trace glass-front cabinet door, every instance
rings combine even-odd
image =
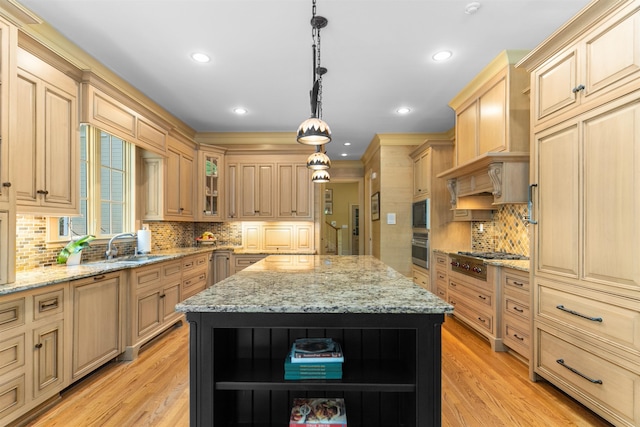
[[[224,169],[223,165],[224,151],[211,148],[200,148],[199,167],[199,205],[198,219],[204,221],[213,221],[222,219],[223,197],[223,188],[222,181]]]

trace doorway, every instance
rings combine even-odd
[[[335,180],[322,186],[321,190],[322,195],[321,199],[322,207],[320,211],[320,245],[318,253],[323,254],[349,255],[363,253],[361,234],[362,230],[362,217],[360,208],[362,201],[362,186],[360,180],[349,179],[341,180]]]

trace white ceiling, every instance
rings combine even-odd
[[[311,0],[18,0],[97,59],[198,132],[295,132],[299,124],[310,115],[309,94],[312,85],[311,42]],[[413,133],[446,131],[454,125],[454,114],[447,104],[478,72],[504,49],[532,49],[585,6],[589,0],[481,0],[481,8],[474,14],[465,14],[466,0],[317,0],[317,14],[328,19],[328,26],[321,31],[322,65],[329,70],[323,79],[323,117],[331,127],[334,140],[325,147],[331,159],[358,160],[376,133]],[[442,49],[453,51],[453,57],[445,63],[435,63],[430,56]],[[197,50],[213,57],[208,64],[196,64],[189,56]],[[232,108],[244,106],[250,112],[243,116],[234,115]],[[412,109],[409,115],[401,116],[394,112],[401,105]]]

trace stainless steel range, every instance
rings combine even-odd
[[[513,260],[525,260],[529,258],[521,255],[502,252],[459,252],[454,254],[450,254],[451,264],[451,270],[486,282],[487,276],[486,267],[483,260],[488,259]]]

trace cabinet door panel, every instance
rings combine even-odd
[[[179,216],[181,212],[180,209],[181,205],[180,190],[180,167],[181,163],[180,158],[181,157],[180,153],[171,149],[167,149],[165,186],[166,186],[164,197],[165,197],[165,211],[167,215]]]
[[[34,351],[34,361],[33,366],[34,372],[33,397],[36,398],[47,393],[52,393],[63,386],[63,320],[35,329],[33,333]]]
[[[573,90],[577,85],[577,54],[575,50],[571,50],[534,73],[534,83],[538,88],[534,98],[535,108],[535,118],[539,120],[553,113],[561,110],[575,104],[577,100],[577,95]]]
[[[37,204],[36,181],[38,166],[36,162],[38,157],[36,122],[37,88],[35,79],[22,71],[17,80],[17,109],[15,117],[17,133],[14,140],[15,144],[11,151],[13,163],[20,166],[13,171],[14,176],[13,185],[17,200],[22,204]]]
[[[574,124],[536,137],[538,198],[536,219],[538,220],[536,239],[537,261],[536,269],[576,278],[578,274],[579,248],[579,177],[578,126]]]
[[[506,79],[501,79],[498,83],[481,96],[479,100],[479,116],[478,155],[494,151],[504,151],[506,148]]]
[[[194,158],[183,154],[180,158],[180,214],[183,216],[188,216],[193,217],[194,191]]]
[[[478,103],[475,102],[458,114],[456,121],[456,133],[457,155],[456,164],[461,165],[475,158],[477,151],[477,133],[478,111]]]
[[[631,287],[640,291],[640,264],[637,259],[640,248],[640,228],[637,217],[640,206],[640,176],[638,172],[640,159],[640,100],[586,120],[583,127],[584,139],[584,219],[585,223],[584,250],[584,279]],[[606,242],[617,242],[613,246]]]
[[[105,362],[117,356],[120,352],[120,282],[119,276],[98,280],[91,279],[82,281],[76,284],[72,283],[73,317],[73,346],[72,377],[76,379],[88,373]]]

